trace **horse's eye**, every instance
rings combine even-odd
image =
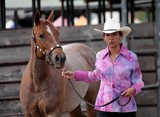
[[[41,34],[39,34],[39,38],[41,38],[41,39],[45,37]]]

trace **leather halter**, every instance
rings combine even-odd
[[[54,66],[54,64],[51,60],[51,56],[50,58],[52,51],[53,51],[58,48],[62,48],[61,49],[63,48],[61,46],[57,44],[55,47],[51,47],[50,51],[47,53],[37,44],[36,40],[34,35],[32,34],[31,38],[35,45],[35,53],[37,57],[37,58],[41,59],[46,60],[49,65]],[[39,57],[38,57],[37,53],[37,49],[39,49],[41,53],[42,52],[45,56],[45,58],[44,59]]]

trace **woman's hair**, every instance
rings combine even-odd
[[[122,38],[123,34],[121,31],[120,32],[119,30],[119,34]]]
[[[123,34],[121,31],[118,31],[119,34],[122,38]],[[105,34],[106,33],[103,33],[103,37]]]

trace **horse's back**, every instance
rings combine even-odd
[[[74,44],[70,44],[63,46],[63,49],[66,54],[66,71],[69,70],[73,70],[71,71],[78,70],[83,70],[87,71],[92,70],[94,69],[95,59],[95,52],[89,47],[83,44],[77,43],[72,43]],[[68,82],[66,90],[66,96],[65,109],[63,110],[66,110],[71,109],[76,107],[74,106],[78,104],[82,101],[78,96],[73,89],[73,88]],[[86,82],[72,80],[72,82],[75,88],[78,92],[83,98],[85,97],[90,86],[92,88],[90,85],[90,83],[84,83]],[[95,99],[97,92],[96,90],[96,94],[93,94]]]
[[[95,59],[95,53],[91,48],[84,44],[78,43],[74,43],[72,44],[64,45],[63,47],[64,51],[66,54],[67,59],[66,64],[67,68],[68,66],[70,67],[66,69],[73,70],[78,70],[76,69],[82,70],[80,69],[85,70],[92,70],[94,69]]]

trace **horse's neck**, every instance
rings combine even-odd
[[[31,70],[30,72],[32,77],[31,78],[31,83],[32,81],[35,88],[35,90],[44,90],[48,88],[49,86],[48,82],[49,83],[54,83],[54,80],[53,82],[54,78],[53,77],[57,76],[55,75],[60,75],[60,70],[55,69],[57,68],[52,67],[49,65],[47,63],[44,59],[39,59],[35,53],[35,49],[34,51],[35,48],[33,44],[32,43],[31,55],[29,65],[30,63],[30,70]]]

